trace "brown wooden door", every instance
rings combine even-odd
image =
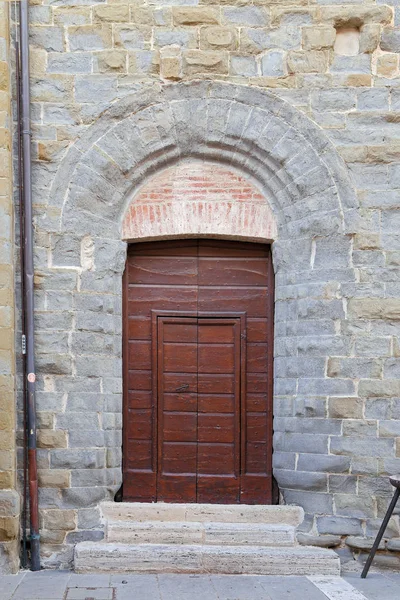
[[[125,500],[149,501],[236,503],[270,503],[272,499],[272,353],[273,279],[269,246],[242,243],[205,240],[133,244],[129,250],[124,283],[124,421],[123,460],[124,472],[123,495]]]

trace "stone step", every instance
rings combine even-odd
[[[242,505],[202,504],[146,503],[127,503],[105,502],[101,504],[102,515],[106,520],[119,521],[134,521],[143,522],[147,521],[180,522],[195,522],[244,523],[258,523],[297,526],[304,520],[304,512],[301,507],[293,506]]]
[[[147,544],[118,544],[91,542],[81,542],[75,546],[75,572],[80,573],[111,572],[118,573],[194,573],[236,574],[293,575],[339,575],[340,571],[339,557],[333,550],[310,547],[299,547],[285,548],[257,546],[201,545],[187,545],[167,544],[163,545]]]
[[[117,521],[107,520],[107,541],[112,543],[143,544],[206,544],[211,545],[228,544],[232,546],[250,545],[265,546],[293,546],[295,542],[295,527],[290,525],[284,525],[256,523],[189,522],[141,521]]]

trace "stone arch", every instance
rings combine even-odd
[[[105,294],[113,297],[114,303],[107,303],[107,311],[114,319],[105,335],[113,335],[116,354],[110,362],[109,348],[105,350],[103,363],[76,355],[72,378],[99,372],[117,382],[121,381],[121,275],[124,270],[126,243],[122,241],[123,220],[133,194],[147,179],[187,159],[215,163],[236,171],[251,179],[269,203],[276,225],[273,249],[276,278],[275,357],[275,475],[287,501],[300,503],[308,509],[308,494],[318,490],[320,512],[330,513],[332,502],[324,473],[316,473],[308,490],[292,458],[295,453],[313,452],[315,437],[310,435],[310,426],[302,417],[325,417],[324,403],[329,395],[355,395],[351,381],[330,379],[325,372],[329,355],[347,353],[345,337],[335,323],[345,317],[343,302],[338,291],[338,281],[355,282],[349,237],[357,207],[357,201],[344,164],[326,135],[302,113],[270,92],[238,85],[210,82],[192,82],[152,86],[116,102],[82,136],[70,149],[60,165],[51,190],[51,203],[40,225],[63,239],[68,239],[69,264],[80,268],[80,289],[87,297]],[[116,490],[120,483],[120,462],[114,460],[112,469],[104,468],[104,493],[98,488],[99,499]],[[87,331],[89,319],[78,315],[72,325],[73,331]],[[286,428],[285,418],[299,416],[295,431]],[[120,421],[120,404],[115,402],[114,432]],[[118,447],[118,437],[108,435],[106,445]],[[120,382],[112,390],[118,400],[120,394]],[[90,248],[90,261],[85,254],[85,248]],[[57,258],[53,258],[53,267],[57,267]]]

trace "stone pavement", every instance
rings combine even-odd
[[[243,600],[396,600],[400,598],[400,574],[371,572],[366,580],[361,580],[359,573],[352,573],[339,577],[297,577],[222,575],[176,575],[172,574],[152,575],[78,575],[65,571],[42,571],[38,573],[24,572],[14,576],[0,576],[0,600]]]

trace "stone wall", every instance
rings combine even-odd
[[[12,126],[10,80],[11,76],[10,61],[8,2],[0,2],[0,572],[14,572],[18,569],[19,555],[19,497],[15,490],[15,376],[14,319],[13,219],[11,167],[12,163],[11,146],[11,124]]]
[[[316,534],[335,536],[321,543],[343,544],[342,535],[356,548],[364,543],[357,538],[374,535],[392,492],[386,474],[400,470],[400,311],[399,288],[400,242],[399,16],[397,5],[366,2],[347,4],[286,0],[279,2],[168,0],[139,1],[35,0],[31,3],[32,91],[36,264],[40,494],[44,560],[49,566],[71,564],[71,547],[77,540],[102,538],[98,501],[112,497],[120,483],[121,372],[120,367],[120,283],[125,257],[120,228],[126,199],[145,177],[185,157],[230,162],[257,180],[280,225],[274,251],[277,288],[275,368],[275,473],[286,501],[302,505],[307,512],[302,541],[313,540]],[[186,82],[197,79],[219,80],[235,86],[160,86],[169,80]],[[392,519],[389,536],[400,537],[398,516]],[[344,160],[356,193],[348,183]]]

